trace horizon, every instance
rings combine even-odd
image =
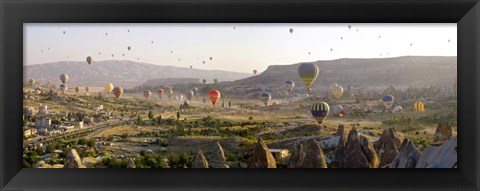
[[[191,66],[195,69],[229,71],[233,72],[248,73],[255,69],[260,72],[266,70],[269,65],[289,65],[308,62],[327,61],[342,59],[363,59],[392,58],[408,56],[457,56],[456,43],[456,24],[349,24],[344,23],[336,24],[261,24],[233,23],[211,24],[44,24],[28,23],[24,25],[24,65],[34,65],[66,61],[85,62],[86,56],[92,56],[94,64],[101,61],[116,60],[124,60],[148,64],[186,68]],[[294,28],[293,33],[289,33],[288,28]],[[131,51],[127,51],[127,46],[131,46]],[[113,60],[110,54],[114,54]],[[351,25],[351,29],[346,27]]]

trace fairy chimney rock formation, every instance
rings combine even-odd
[[[198,152],[194,159],[192,163],[192,168],[209,168],[208,162],[203,153],[201,150],[198,150]]]
[[[75,149],[71,149],[67,154],[66,158],[65,159],[64,168],[86,168],[82,163],[82,161],[77,152]]]
[[[443,121],[438,124],[436,131],[434,135],[434,143],[442,143],[451,138],[453,133],[450,125],[447,121]]]
[[[378,156],[380,160],[380,167],[383,167],[390,164],[395,158],[397,156],[399,148],[400,148],[401,144],[399,136],[393,128],[388,128],[390,129],[385,130],[378,141],[374,143],[374,147]]]
[[[340,136],[344,135],[344,125],[343,124],[339,124],[338,128],[335,134],[336,136]]]
[[[372,145],[364,135],[359,135],[356,129],[357,128],[353,128],[349,133],[346,144],[344,149],[343,156],[340,160],[340,168],[378,168],[380,162],[375,150]]]
[[[403,142],[397,155],[390,165],[389,164],[389,168],[415,168],[416,165],[422,155],[422,153],[415,145],[412,141],[407,138],[403,140]]]
[[[248,167],[251,168],[276,168],[276,163],[275,159],[271,153],[269,149],[263,141],[262,138],[259,138],[252,155],[249,159],[248,162]]]
[[[229,168],[228,164],[227,166],[226,163],[226,159],[223,148],[222,147],[219,142],[216,142],[216,145],[212,156],[210,157],[209,162],[210,167],[215,168]]]

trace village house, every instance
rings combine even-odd
[[[48,117],[39,117],[41,118],[36,118],[35,120],[36,128],[39,129],[43,129],[50,128],[51,126],[51,119]]]

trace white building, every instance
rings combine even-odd
[[[47,117],[41,117],[43,118],[38,118],[35,120],[36,128],[40,129],[49,128],[50,128],[51,124],[51,119]]]

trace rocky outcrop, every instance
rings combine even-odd
[[[303,145],[299,142],[296,143],[295,148],[292,154],[291,158],[287,167],[290,168],[327,168],[326,159],[325,161],[325,156],[319,144],[315,139],[311,138],[310,137]]]
[[[212,155],[209,159],[209,163],[210,167],[215,168],[228,168],[230,167],[226,164],[226,160],[223,148],[222,147],[219,142],[216,142],[216,146],[215,147]]]
[[[67,154],[64,165],[64,168],[86,168],[85,165],[82,164],[82,161],[77,152],[75,149],[71,149]]]
[[[194,159],[192,163],[192,168],[209,168],[208,162],[203,153],[201,150],[198,150],[198,152]]]
[[[394,129],[392,128],[388,128],[390,129],[385,130],[378,141],[374,143],[374,147],[378,156],[380,159],[380,167],[383,167],[390,164],[398,154],[398,151],[401,145],[400,139],[398,135]]]
[[[443,121],[438,124],[436,131],[434,135],[434,141],[432,142],[439,144],[437,143],[442,143],[451,138],[453,133],[452,129],[450,125],[447,121]]]
[[[136,165],[132,158],[128,158],[127,165],[126,169],[127,168],[136,168]]]
[[[389,166],[389,168],[415,168],[417,164],[417,163],[422,155],[422,153],[415,145],[412,141],[406,138],[407,139],[404,139],[399,151],[397,155]]]
[[[344,130],[345,132],[344,125],[343,124],[339,124],[339,125],[335,134],[335,136],[340,136],[344,135]]]
[[[320,146],[316,140],[312,138],[310,140],[309,138],[305,144],[305,146],[304,153],[305,151],[305,156],[303,160],[303,164],[300,166],[303,168],[327,168],[327,167],[324,154]]]
[[[303,145],[298,141],[297,141],[294,146],[294,148],[288,163],[287,167],[290,168],[299,168],[300,165],[303,164],[303,159],[305,158],[303,150]]]
[[[97,161],[99,160],[93,157],[85,157],[83,158],[82,159],[82,164],[87,168],[95,168],[95,167],[99,161]]]
[[[342,156],[339,167],[344,168],[378,168],[380,162],[375,150],[372,145],[364,135],[359,135],[355,127],[349,133]]]
[[[457,137],[454,137],[443,144],[439,146],[435,146],[429,145],[424,151],[422,155],[417,163],[416,168],[455,168],[457,165]]]
[[[251,168],[276,168],[276,163],[275,159],[272,154],[271,154],[269,149],[266,145],[261,138],[259,138],[252,155],[249,159],[248,162],[248,167]]]
[[[336,149],[334,151],[333,158],[331,164],[332,166],[339,167],[342,159],[344,158],[345,149],[347,141],[346,136],[342,133],[339,137],[339,141],[338,141]]]

